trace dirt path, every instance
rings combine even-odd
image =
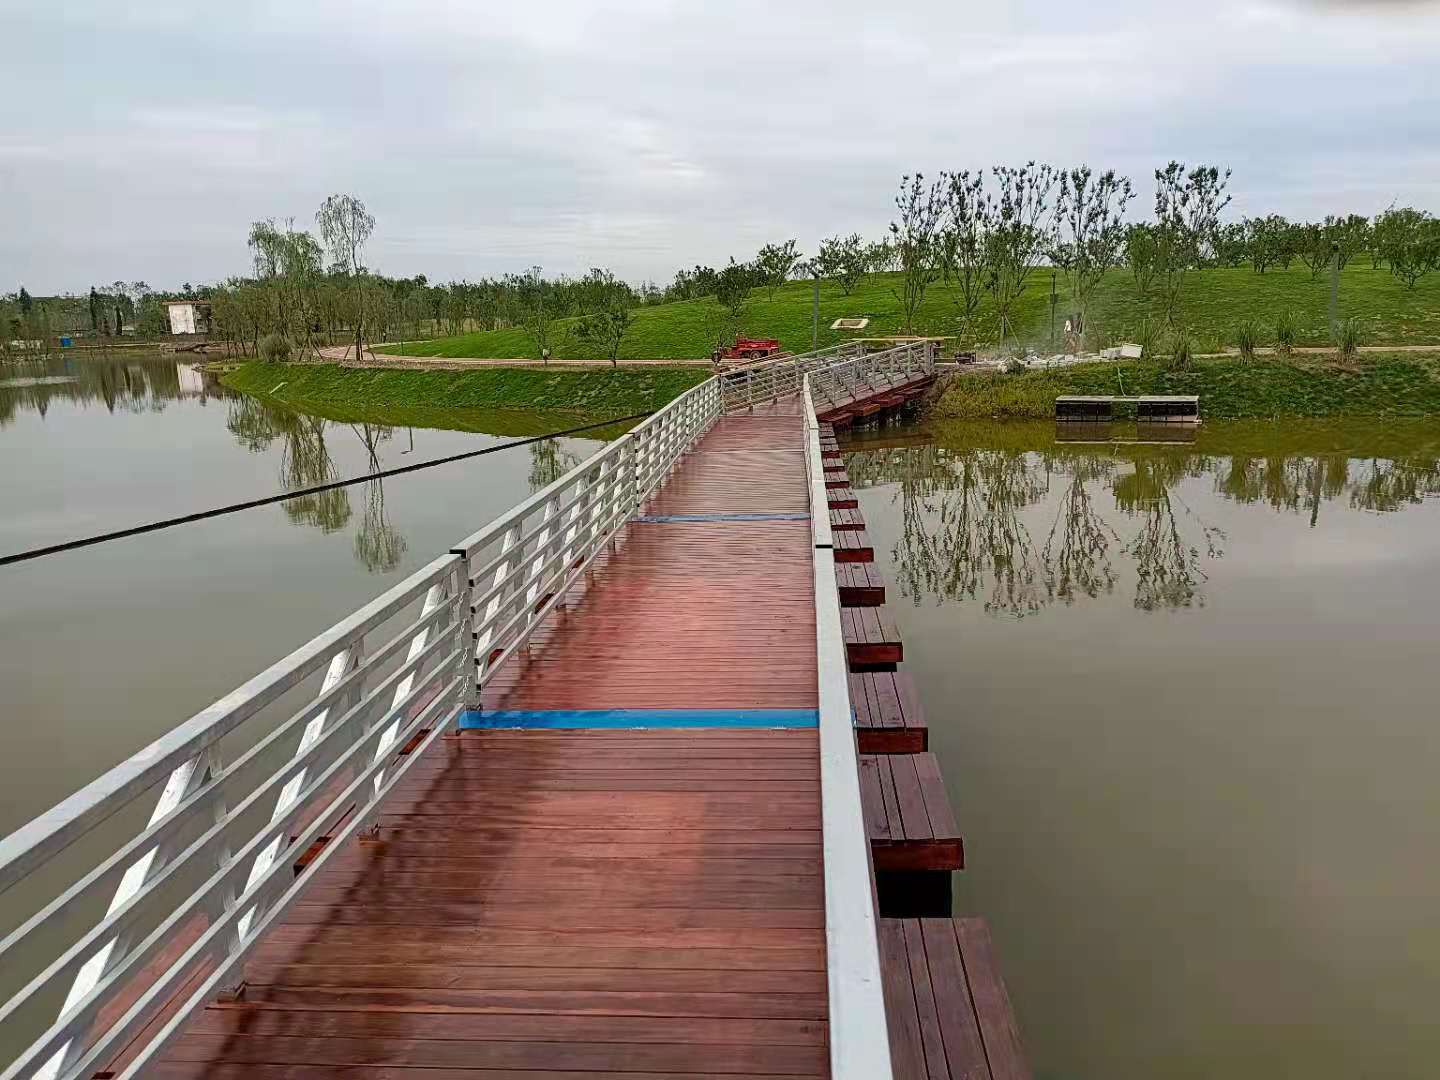
[[[391,367],[414,370],[458,370],[489,367],[535,367],[580,368],[611,367],[608,360],[580,360],[551,358],[548,363],[528,358],[463,358],[410,356],[365,350],[358,363],[355,359],[355,349],[352,345],[322,347],[318,351],[325,360],[346,366],[361,367]],[[683,366],[709,368],[713,366],[708,359],[678,359],[620,360],[616,366],[630,368]]]
[[[1393,353],[1440,353],[1440,345],[1375,345],[1373,346],[1359,346],[1357,351],[1362,354]],[[1308,347],[1293,347],[1291,355],[1332,355],[1337,351],[1334,346]],[[1222,352],[1195,354],[1197,358],[1215,358],[1240,355],[1238,348],[1228,348]],[[1272,347],[1265,347],[1254,350],[1257,355],[1276,355],[1276,350]]]

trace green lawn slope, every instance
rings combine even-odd
[[[710,375],[705,369],[664,367],[564,370],[528,368],[489,368],[459,371],[352,368],[335,365],[281,364],[254,361],[240,366],[221,377],[226,385],[245,392],[268,396],[291,404],[362,409],[367,406],[454,410],[481,409],[556,410],[603,418],[656,410]]]
[[[1307,269],[1298,266],[1257,274],[1248,268],[1191,271],[1185,285],[1182,319],[1197,352],[1219,351],[1235,342],[1235,330],[1245,319],[1259,323],[1261,345],[1272,342],[1276,317],[1287,310],[1297,318],[1300,345],[1328,345],[1329,277],[1312,278]],[[1429,275],[1412,291],[1386,271],[1372,269],[1366,264],[1353,264],[1340,276],[1339,315],[1358,319],[1365,345],[1440,345],[1440,274]],[[627,359],[675,359],[703,357],[709,354],[716,303],[710,298],[637,309],[620,354]],[[829,282],[821,287],[819,343],[826,346],[850,336],[827,329],[839,317],[869,317],[868,336],[902,333],[897,274],[873,275],[847,296]],[[754,290],[742,319],[743,332],[753,337],[777,337],[785,348],[802,352],[811,346],[812,285],[794,281],[774,292]],[[1128,270],[1109,272],[1092,302],[1090,325],[1114,341],[1133,336],[1144,319],[1161,320],[1161,310],[1155,298],[1139,298]],[[523,329],[506,329],[412,343],[386,350],[418,356],[490,358],[538,358],[538,352]],[[1036,270],[1017,308],[1021,340],[1044,349],[1050,337],[1049,270]],[[918,332],[950,335],[958,332],[952,291],[939,281],[928,292],[915,324]],[[575,337],[573,320],[561,322],[553,354],[561,358],[594,359],[593,351]],[[987,306],[981,309],[975,344],[993,344],[998,336],[994,316]],[[1067,305],[1062,282],[1059,319],[1062,323]]]

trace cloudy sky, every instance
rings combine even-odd
[[[1231,166],[1235,213],[1375,212],[1396,199],[1440,212],[1440,4],[1333,0],[1216,0],[1188,5],[1059,0],[856,3],[851,0],[281,0],[210,5],[187,0],[0,0],[0,290],[77,291],[122,277],[166,288],[246,271],[248,222],[271,215],[307,224],[324,195],[341,190],[363,197],[380,222],[368,261],[379,271],[441,280],[503,273],[539,263],[552,273],[605,264],[631,280],[668,279],[677,266],[747,255],[763,241],[797,236],[804,248],[834,231],[882,232],[900,173],[1037,159],[1117,168],[1134,178],[1148,204],[1152,169],[1170,158]]]

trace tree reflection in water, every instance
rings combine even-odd
[[[893,552],[898,587],[917,604],[931,596],[939,602],[982,599],[985,611],[1023,618],[1053,604],[1112,594],[1126,577],[1133,581],[1133,604],[1144,611],[1204,605],[1209,563],[1223,557],[1228,539],[1223,530],[1201,517],[1183,497],[1182,482],[1209,479],[1217,496],[1242,503],[1263,503],[1281,512],[1305,514],[1311,527],[1318,527],[1324,503],[1344,500],[1353,509],[1390,513],[1440,494],[1440,459],[1423,455],[1400,459],[1358,458],[1339,453],[1207,454],[1179,445],[1037,443],[1032,434],[1027,443],[1005,449],[927,445],[877,446],[846,454],[852,486],[893,485],[902,530]],[[1054,508],[1043,543],[1037,547],[1031,529]]]
[[[527,480],[532,493],[539,491],[557,480],[579,464],[580,460],[579,456],[564,450],[559,439],[551,438],[538,440],[529,444],[531,464]]]
[[[386,515],[383,479],[376,478],[366,483],[366,504],[359,529],[353,541],[356,558],[371,572],[389,572],[397,567],[408,548],[407,540],[388,522]],[[390,426],[366,423],[350,426],[364,446],[367,454],[367,472],[379,472],[382,467],[379,456],[379,445],[393,437],[394,429]]]
[[[280,481],[286,491],[326,484],[340,478],[326,442],[328,421],[255,398],[242,396],[229,400],[226,426],[240,444],[253,452],[265,452],[278,441],[281,449]],[[401,533],[387,520],[383,481],[378,479],[366,483],[365,505],[354,541],[354,557],[372,573],[392,572],[402,560],[409,546]],[[281,504],[286,516],[296,524],[314,527],[329,535],[346,527],[354,514],[347,489],[340,488],[294,498]],[[393,426],[361,423],[349,425],[365,450],[366,472],[381,471],[380,446],[393,437]]]

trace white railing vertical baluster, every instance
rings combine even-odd
[[[492,590],[497,590],[487,603],[481,622],[482,629],[476,634],[475,656],[476,670],[476,695],[480,693],[480,687],[492,666],[492,651],[496,648],[497,628],[508,597],[514,593],[515,587],[513,580],[507,585],[507,580],[518,567],[518,553],[516,549],[524,520],[517,522],[506,530],[501,541],[501,557],[494,571],[490,586]]]
[[[390,751],[405,717],[398,714],[393,717],[379,740],[372,761],[379,761]],[[447,598],[448,588],[443,579],[428,589],[423,602],[422,617],[435,611]],[[390,708],[393,713],[409,695],[418,673],[418,668],[405,675],[395,687]],[[405,663],[412,663],[424,651],[429,639],[429,628],[423,628],[412,638]],[[385,769],[378,770],[373,779],[372,792],[378,792],[384,781]],[[443,633],[448,627],[437,627],[437,633]]]
[[[535,547],[536,554],[531,563],[529,575],[533,580],[526,590],[526,603],[528,610],[527,623],[535,618],[534,610],[546,584],[540,576],[547,560],[545,549],[553,534],[553,530],[560,503],[560,495],[557,494],[545,503],[542,520],[542,527],[537,535]]]
[[[318,696],[323,696],[335,687],[344,676],[359,665],[364,643],[358,641],[333,655],[325,675]],[[240,891],[246,892],[265,875],[286,847],[285,837],[277,835],[268,846],[257,854],[251,866],[247,883]],[[302,757],[328,729],[327,720],[335,711],[343,715],[345,710],[326,706],[307,722],[292,758]],[[300,769],[284,786],[278,796],[271,815],[272,823],[284,816],[304,788],[309,769]],[[237,948],[247,935],[257,916],[263,914],[257,902],[239,916],[230,945],[231,951]],[[345,696],[355,699],[353,690]]]

